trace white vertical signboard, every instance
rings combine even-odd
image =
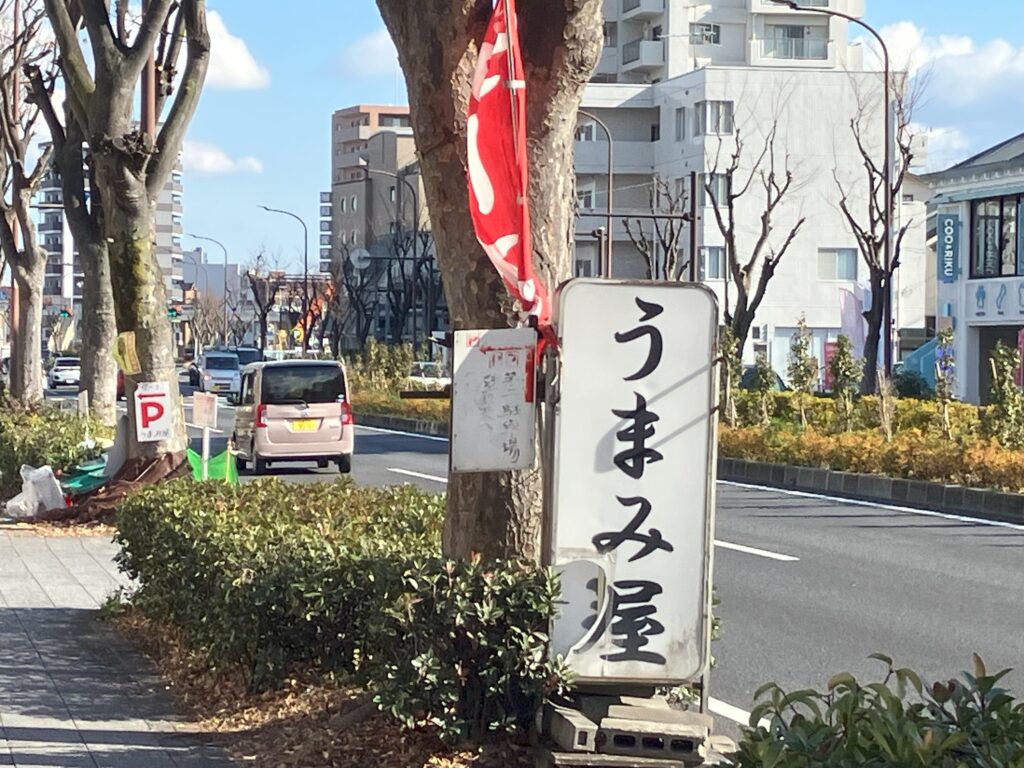
[[[455,472],[473,472],[519,470],[532,467],[535,460],[535,360],[538,337],[534,328],[455,331],[453,356],[451,470]]]
[[[678,682],[700,675],[706,666],[711,537],[715,379],[713,358],[718,318],[716,298],[708,289],[692,284],[574,280],[561,291],[555,325],[560,338],[561,388],[556,417],[555,467],[549,558],[561,575],[563,604],[552,628],[552,652],[563,656],[581,681]]]
[[[172,401],[169,382],[148,382],[138,384],[135,393],[135,410],[137,437],[138,442],[155,442],[170,439],[173,427]]]

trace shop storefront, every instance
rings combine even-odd
[[[935,191],[930,204],[936,215],[936,235],[938,327],[953,327],[955,336],[955,351],[958,362],[957,395],[964,400],[977,403],[986,401],[990,382],[989,356],[997,342],[1024,349],[1024,133],[949,169],[927,177]]]

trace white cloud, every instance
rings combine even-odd
[[[223,89],[246,90],[262,89],[268,87],[270,83],[269,71],[258,62],[249,50],[244,40],[230,33],[221,15],[215,11],[209,11],[207,20],[211,41],[211,53],[210,64],[206,82],[210,87]],[[181,67],[185,66],[182,59]]]
[[[261,173],[263,169],[262,163],[256,158],[249,156],[245,156],[233,159],[223,150],[213,145],[199,142],[185,141],[182,153],[183,167],[188,171],[204,174]]]
[[[338,57],[334,65],[335,73],[346,76],[373,77],[392,77],[401,72],[395,47],[389,34],[385,28],[382,27],[376,31],[357,40],[344,49]]]

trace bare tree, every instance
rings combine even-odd
[[[725,267],[728,274],[725,283],[724,320],[731,328],[737,344],[737,353],[741,356],[755,317],[779,263],[799,233],[806,219],[801,216],[780,241],[773,237],[774,221],[780,205],[794,186],[794,176],[789,164],[789,155],[785,153],[780,169],[777,156],[776,145],[779,121],[777,117],[770,126],[759,152],[753,162],[747,165],[747,148],[740,130],[735,130],[735,148],[725,164],[721,164],[722,144],[720,140],[713,165],[704,178],[703,187],[713,210],[714,217],[725,243]],[[743,227],[737,221],[737,201],[747,196],[759,195],[759,222],[752,242],[739,242]],[[735,290],[735,300],[730,300],[730,284]],[[718,187],[719,179],[724,181],[724,189]]]
[[[251,326],[250,321],[245,318],[243,314],[245,306],[244,294],[240,288],[239,292],[228,290],[225,302],[227,309],[227,326],[225,337],[236,345],[242,345]]]
[[[862,207],[851,202],[852,184],[840,178],[837,170],[832,170],[840,195],[839,207],[857,239],[859,250],[868,268],[871,291],[871,303],[864,313],[867,329],[863,354],[864,364],[861,392],[875,393],[878,356],[886,298],[891,289],[894,275],[900,264],[902,242],[912,223],[908,220],[893,235],[892,259],[889,265],[885,264],[886,217],[885,171],[880,149],[874,152],[867,134],[877,125],[878,92],[867,93],[857,90],[857,112],[850,122],[851,131],[862,161],[867,194]],[[894,171],[890,180],[892,199],[897,201],[913,159],[914,132],[911,125],[915,107],[926,87],[926,77],[911,80],[906,72],[892,74],[891,91],[894,95],[893,114],[895,127],[894,146]]]
[[[196,353],[206,346],[214,343],[221,332],[223,327],[224,302],[213,295],[200,294],[193,303],[191,323]]]
[[[468,191],[465,184],[467,107],[478,46],[493,4],[463,0],[430,0],[413,4],[405,0],[376,0],[396,46],[408,86],[411,118],[419,153],[419,161],[449,307],[455,328],[487,328],[507,326],[517,318],[502,282],[478,245],[469,215]],[[527,135],[534,255],[539,277],[552,289],[570,275],[574,190],[573,149],[575,114],[600,53],[602,41],[601,0],[519,0],[518,14],[527,88]],[[468,555],[538,557],[541,511],[541,471],[532,470],[513,473],[459,473],[450,479],[444,537],[444,551],[455,558]]]
[[[260,251],[255,257],[250,268],[246,271],[246,276],[255,307],[259,330],[258,348],[262,351],[265,347],[268,330],[270,312],[277,303],[279,294],[286,283],[285,272],[273,268],[277,261],[268,257],[264,251]]]
[[[379,261],[375,260],[359,267],[353,264],[347,248],[343,246],[339,257],[332,266],[332,276],[339,289],[337,293],[344,296],[341,322],[343,330],[339,335],[343,335],[351,330],[360,349],[364,347],[373,327],[378,305],[381,299],[380,282],[381,275]]]
[[[95,188],[102,198],[104,235],[107,240],[118,330],[134,332],[141,373],[139,381],[163,381],[176,392],[177,377],[164,281],[154,250],[154,212],[156,200],[175,167],[186,130],[198,104],[209,62],[210,47],[205,0],[148,0],[136,24],[127,18],[129,2],[120,0],[112,5],[108,0],[45,0],[45,6],[59,49],[67,102],[89,145]],[[144,444],[136,440],[135,413],[129,408],[129,466],[140,471],[145,464],[169,455],[173,465],[183,460],[187,432],[179,410],[175,408],[170,439]],[[141,77],[152,86],[143,113],[141,127],[135,124],[135,93]],[[186,48],[184,70],[177,79],[177,64],[182,45]],[[88,55],[78,34],[82,23],[90,48]]]
[[[54,78],[52,45],[43,40],[46,16],[39,0],[24,0],[20,7],[11,0],[0,0],[0,18],[6,22],[0,29],[0,246],[19,292],[17,319],[19,331],[12,353],[13,366],[10,373],[10,393],[16,399],[26,402],[39,400],[42,396],[41,362],[42,326],[42,300],[47,254],[39,245],[31,210],[32,200],[50,164],[52,148],[46,149],[33,165],[30,161],[31,147],[40,112],[36,105],[28,103],[23,72],[25,68],[43,63],[47,70],[48,89],[52,89]]]
[[[647,221],[636,219],[622,219],[628,235],[645,262],[645,272],[647,279],[662,280],[680,280],[690,265],[690,260],[680,262],[680,248],[683,235],[687,230],[682,219],[676,217],[684,215],[688,211],[689,199],[684,187],[673,188],[669,181],[655,175],[649,190],[650,210],[652,214],[667,216]]]

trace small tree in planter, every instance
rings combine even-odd
[[[1016,449],[1024,448],[1024,395],[1016,382],[1016,376],[1020,363],[1020,356],[1017,350],[1009,347],[1000,341],[995,344],[990,360],[992,379],[990,391],[992,404],[986,411],[983,424],[987,435],[996,439],[1005,447]]]
[[[736,426],[738,422],[736,403],[736,394],[742,379],[742,362],[736,337],[729,325],[721,327],[720,336],[721,372],[721,402],[727,423],[731,426]]]
[[[952,437],[949,408],[953,398],[953,392],[955,387],[956,365],[954,349],[954,334],[952,329],[946,328],[939,332],[935,369],[935,395],[940,407],[941,427],[944,438],[948,440]]]
[[[798,322],[796,333],[792,336],[788,369],[789,384],[793,387],[799,412],[801,427],[806,428],[807,424],[806,411],[807,401],[811,396],[818,379],[818,361],[811,353],[811,343],[813,336],[807,325],[805,316],[801,316]]]
[[[766,426],[770,423],[772,407],[771,394],[775,384],[775,375],[774,371],[768,362],[766,354],[762,352],[757,354],[751,388],[757,396],[760,410],[762,424]]]
[[[840,335],[837,340],[835,354],[829,362],[829,371],[832,381],[833,395],[835,399],[846,431],[852,430],[854,396],[858,388],[862,374],[862,362],[856,358],[849,336]]]

